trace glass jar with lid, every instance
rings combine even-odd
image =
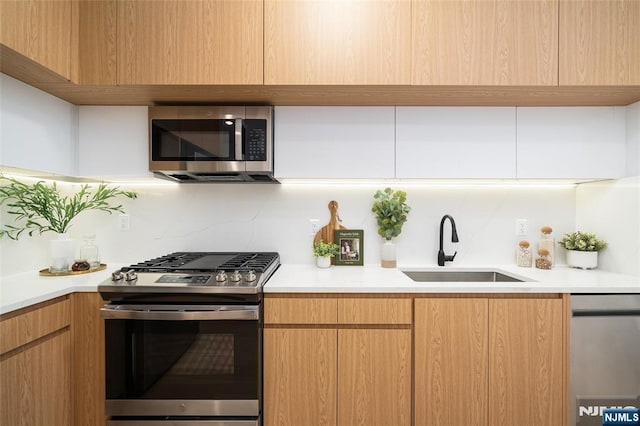
[[[541,229],[541,233],[538,242],[538,250],[543,249],[547,251],[547,257],[550,263],[550,267],[542,269],[551,269],[554,264],[555,242],[554,238],[552,234],[553,229],[549,226],[543,226]]]
[[[540,248],[539,250],[538,248],[538,255],[537,255],[535,264],[536,268],[540,269],[544,269],[548,270],[552,269],[552,262],[550,256],[550,254],[548,250],[544,248]]]
[[[88,234],[83,236],[84,242],[80,249],[80,259],[89,263],[90,269],[94,269],[100,267],[100,261],[99,250],[95,242],[95,234]]]
[[[524,267],[532,267],[532,254],[530,245],[529,241],[525,240],[521,240],[518,244],[517,250],[517,266]]]

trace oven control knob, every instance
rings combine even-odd
[[[132,281],[137,280],[137,274],[134,270],[130,270],[125,273],[125,280],[128,281]]]
[[[231,274],[230,279],[231,282],[238,282],[242,280],[242,276],[240,272],[236,270]]]
[[[121,271],[119,270],[112,273],[112,281],[119,281],[123,279],[123,275]]]
[[[253,282],[256,280],[257,276],[256,277],[255,271],[251,270],[247,272],[245,276],[245,281],[248,282]]]
[[[227,276],[225,272],[226,271],[218,271],[215,277],[216,282],[223,282],[227,280]]]

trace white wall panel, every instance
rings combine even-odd
[[[76,174],[77,146],[77,107],[69,103],[3,74],[0,74],[0,165],[71,176]]]
[[[393,107],[275,107],[275,175],[279,178],[394,178],[394,116],[395,112]]]
[[[148,108],[144,106],[79,106],[79,176],[106,177],[112,176],[125,177],[146,177],[151,175],[148,170],[149,147],[148,132]]]
[[[516,178],[515,125],[515,107],[397,107],[396,142],[396,177],[401,178]]]
[[[616,178],[624,176],[626,172],[625,107],[518,107],[517,112],[517,162],[518,178]]]

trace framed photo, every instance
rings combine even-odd
[[[363,251],[364,247],[363,240],[364,230],[358,230],[344,229],[344,230],[335,230],[334,240],[340,247],[339,255],[335,257],[334,265],[354,265],[363,266]]]

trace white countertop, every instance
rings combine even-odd
[[[311,264],[285,264],[280,267],[263,288],[266,293],[473,293],[640,293],[640,277],[618,274],[597,270],[586,271],[560,266],[551,270],[540,270],[533,268],[522,268],[512,265],[495,267],[487,266],[444,267],[411,265],[401,266],[397,269],[386,269],[375,265],[357,266],[333,266],[328,269],[320,269]],[[125,265],[121,264],[109,264],[105,270],[93,273],[61,277],[42,277],[35,271],[0,278],[0,314],[9,312],[74,292],[95,292],[99,283],[110,277],[111,272]],[[400,270],[449,270],[453,271],[476,270],[494,270],[519,278],[529,280],[526,282],[477,283],[471,282],[414,282]]]
[[[48,277],[40,276],[38,271],[28,272],[0,278],[0,314],[6,313],[75,292],[95,292],[100,283],[110,277],[112,272],[126,265],[122,264],[107,264],[107,268],[101,271],[84,274],[54,277]]]
[[[321,269],[309,264],[298,264],[294,265],[282,265],[264,286],[264,293],[323,293],[327,292],[344,293],[512,293],[640,293],[640,277],[613,273],[597,270],[586,271],[563,266],[559,266],[551,270],[542,270],[534,268],[522,268],[512,265],[494,267],[482,266],[447,267],[429,266],[400,266],[396,269],[387,269],[372,265],[358,266],[333,266],[327,269]],[[402,270],[467,271],[497,271],[526,281],[524,282],[415,282],[401,272]]]

